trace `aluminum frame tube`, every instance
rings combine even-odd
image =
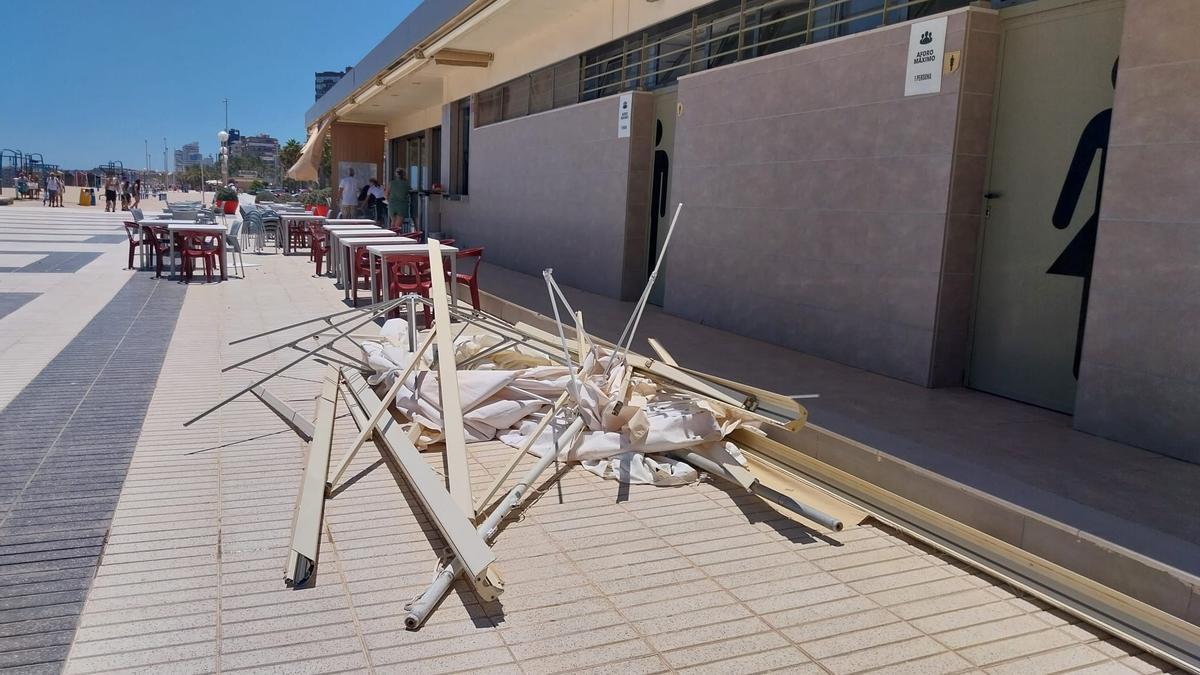
[[[757,478],[747,491],[834,531],[842,531],[844,526],[841,520],[798,501],[793,498],[765,485]],[[709,474],[739,487],[743,487],[726,469],[716,462],[693,451],[682,450],[668,453],[670,457],[687,463]]]
[[[495,559],[495,555],[479,535],[468,515],[451,497],[445,486],[445,479],[435,472],[391,415],[384,415],[374,428],[381,449],[401,472],[420,502],[426,513],[455,555],[456,560],[467,558],[466,565],[468,572],[477,584],[487,583],[486,576],[487,569]],[[361,410],[364,419],[355,418],[357,424],[365,425],[381,406],[381,401],[360,372],[344,368],[342,373],[353,400]]]
[[[527,490],[549,466],[556,461],[562,448],[574,440],[583,429],[584,419],[578,415],[559,436],[553,449],[540,459],[509,492],[503,500],[477,529],[484,541],[490,543],[504,519],[519,505]],[[448,591],[454,580],[464,568],[456,556],[438,572],[430,586],[406,607],[405,626],[408,630],[416,630],[426,621],[432,609]]]
[[[318,557],[326,491],[325,485],[330,461],[337,404],[339,393],[340,373],[334,366],[326,367],[320,396],[317,400],[316,426],[307,459],[293,518],[292,539],[284,575],[285,584],[294,588],[304,587],[316,569]]]

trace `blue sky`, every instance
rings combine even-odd
[[[224,0],[67,0],[51,1],[3,2],[3,33],[7,44],[0,74],[0,147],[43,153],[46,162],[69,168],[87,168],[118,160],[131,168],[145,168],[144,139],[149,141],[151,167],[161,170],[164,136],[171,153],[184,143],[198,140],[205,155],[217,152],[216,132],[224,127],[224,97],[229,99],[229,125],[245,134],[265,132],[282,139],[304,140],[303,114],[314,101],[313,72],[352,67],[417,5],[420,0],[251,0],[240,2]]]

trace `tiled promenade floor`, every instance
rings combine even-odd
[[[254,399],[243,400],[186,429],[181,422],[298,353],[284,349],[249,368],[220,373],[220,367],[280,342],[277,337],[228,347],[229,340],[341,307],[341,293],[326,279],[314,279],[304,257],[248,256],[247,279],[189,286],[141,428],[128,429],[138,440],[65,667],[66,672],[565,672],[946,672],[1047,673],[1073,670],[1105,673],[1158,672],[1162,664],[980,576],[886,529],[868,524],[831,537],[799,527],[758,502],[705,483],[674,489],[636,487],[626,491],[579,470],[567,470],[559,482],[545,485],[535,504],[500,534],[496,551],[508,588],[500,603],[482,605],[467,587],[458,586],[418,633],[403,630],[403,606],[431,579],[442,545],[401,478],[368,446],[352,464],[349,485],[327,503],[320,567],[313,589],[294,591],[283,586],[283,571],[305,446],[277,417]],[[322,365],[309,362],[269,385],[273,392],[310,416]],[[492,446],[472,456],[472,482],[481,490],[511,451]],[[21,653],[21,622],[0,624],[0,659]],[[343,408],[336,427],[335,460],[353,437],[354,429]],[[0,321],[37,309],[36,300]],[[134,283],[154,284],[141,272]]]

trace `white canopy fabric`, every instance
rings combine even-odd
[[[608,373],[609,360],[618,357],[593,345],[577,374],[580,385],[575,397],[587,428],[571,446],[560,450],[560,460],[580,462],[585,469],[603,477],[630,483],[677,485],[695,481],[699,475],[691,466],[666,456],[670,451],[687,449],[721,462],[747,463],[736,447],[723,439],[736,428],[757,428],[752,418],[718,408],[700,399],[664,390],[647,378],[634,375],[626,388],[623,383],[624,363],[619,360]],[[457,372],[467,440],[473,442],[495,438],[512,447],[521,447],[547,412],[549,401],[570,388],[571,377],[567,369],[539,357],[507,349],[491,355],[471,369]],[[440,389],[436,372],[426,370],[411,374],[396,396],[396,407],[421,427],[418,447],[441,441]],[[369,365],[375,372],[367,381],[389,385],[413,359],[408,349],[381,341],[360,342]],[[455,342],[455,361],[462,362],[497,344],[499,339],[490,335],[461,335]],[[540,456],[554,449],[554,437],[568,423],[566,417],[552,421],[548,429],[533,442],[530,452]],[[399,331],[400,319],[387,321],[380,335],[386,340]],[[422,356],[427,368],[431,365],[431,354]]]
[[[295,164],[286,172],[291,179],[306,181],[314,181],[318,179],[318,167],[323,149],[323,139],[328,129],[328,121],[321,123],[316,132],[310,136],[303,147],[301,155]]]

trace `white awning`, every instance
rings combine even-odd
[[[310,136],[303,147],[301,155],[297,161],[287,172],[288,177],[296,180],[309,181],[316,181],[318,177],[318,168],[323,148],[323,140],[330,124],[326,121],[320,124],[316,132]]]

